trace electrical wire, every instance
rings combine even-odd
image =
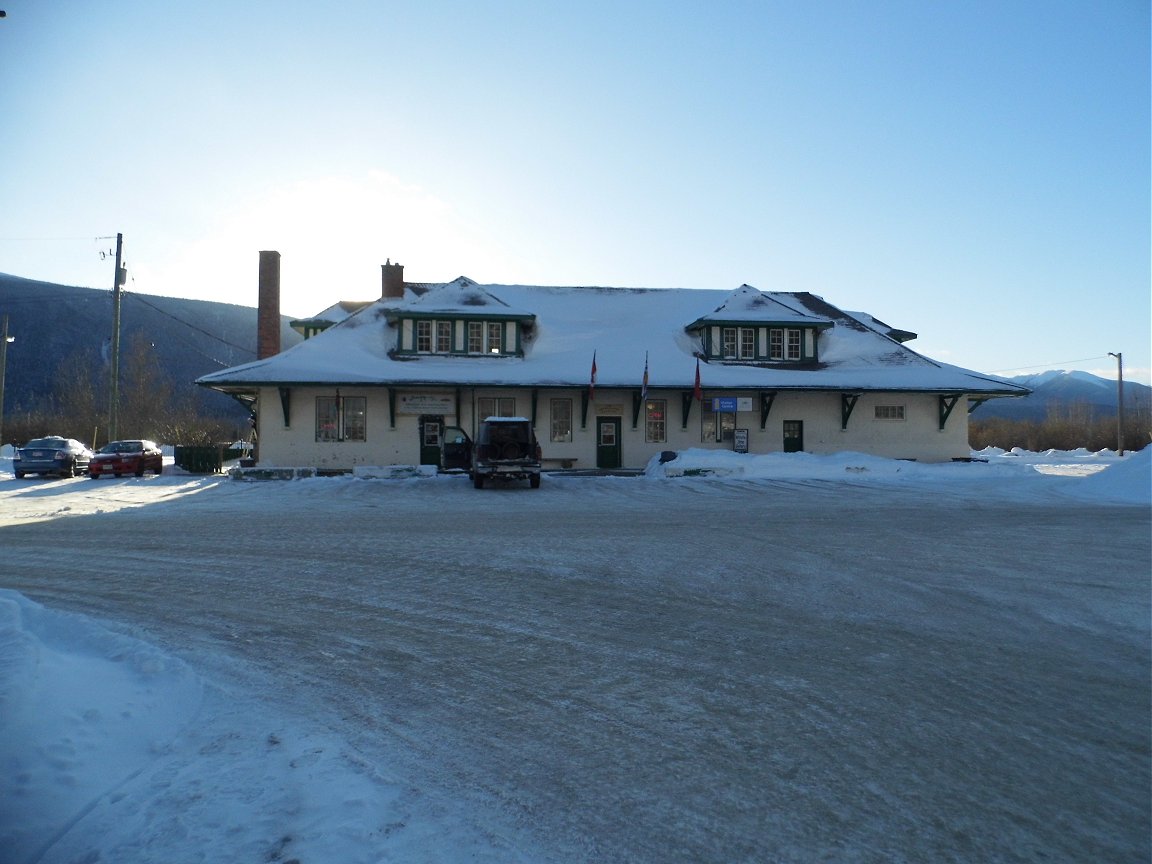
[[[1015,366],[999,370],[989,370],[991,374],[999,374],[1005,372],[1029,370],[1030,369],[1046,369],[1067,364],[1078,363],[1105,359],[1105,355],[1070,360],[1056,361],[1050,363],[1038,364],[1026,366]]]

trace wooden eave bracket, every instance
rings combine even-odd
[[[284,427],[287,428],[290,426],[290,398],[291,390],[287,387],[278,387],[283,415]]]
[[[945,430],[946,423],[955,406],[964,394],[952,394],[938,396],[939,408],[939,431]]]
[[[695,401],[693,391],[686,391],[682,393],[682,430],[687,430],[693,401]]]
[[[862,393],[841,393],[842,407],[842,431],[846,431],[849,419]]]
[[[761,392],[760,417],[760,429],[765,430],[767,420],[777,394],[775,391]]]

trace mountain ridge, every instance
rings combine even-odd
[[[0,273],[0,315],[8,315],[8,335],[14,340],[7,346],[5,378],[5,416],[41,409],[56,390],[54,379],[72,358],[107,369],[109,363],[113,316],[112,290],[63,285]],[[231,416],[240,408],[231,398],[194,385],[199,376],[256,359],[257,308],[227,303],[147,295],[124,290],[121,300],[121,358],[139,338],[152,351],[157,370],[178,390],[186,388],[200,408]],[[290,317],[281,315],[281,344],[285,349],[303,339],[289,325]]]

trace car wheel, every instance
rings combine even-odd
[[[483,489],[484,483],[484,476],[478,473],[473,475],[473,481],[475,489]]]
[[[90,479],[97,480],[101,477],[98,473],[90,473],[89,475]]]
[[[24,472],[16,471],[15,474],[16,479],[21,479],[25,476]]]
[[[70,478],[75,476],[76,472],[75,462],[73,461],[66,466],[61,472],[61,476],[66,478]]]
[[[532,489],[536,489],[540,488],[541,480],[541,474],[532,474],[530,477],[530,486]]]
[[[154,473],[157,477],[162,474],[163,468],[162,464],[158,464],[154,469]]]
[[[117,478],[119,478],[122,476],[121,472],[114,472],[114,476]]]

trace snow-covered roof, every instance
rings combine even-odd
[[[427,287],[425,291],[409,301],[394,308],[396,318],[406,314],[413,317],[450,316],[454,318],[488,318],[497,317],[507,320],[531,320],[534,316],[534,312],[517,309],[466,277],[461,276],[449,283]]]
[[[808,314],[783,302],[776,297],[745,284],[729,294],[723,303],[710,313],[700,316],[696,321],[689,325],[689,329],[716,324],[743,323],[767,325],[772,324],[795,327],[800,326],[823,328],[834,326],[829,318]]]
[[[306,329],[324,329],[348,317],[374,301],[339,301],[311,318],[292,320],[289,325],[299,332],[303,332]]]
[[[265,385],[350,385],[587,386],[595,353],[597,368],[596,387],[639,387],[647,363],[650,389],[692,389],[701,346],[695,328],[721,322],[777,323],[819,329],[818,363],[756,364],[699,360],[701,384],[706,391],[745,389],[868,391],[920,391],[985,395],[1027,395],[1028,389],[1007,380],[934,361],[905,347],[889,327],[862,313],[846,313],[816,295],[802,292],[767,292],[745,285],[724,296],[711,289],[668,289],[481,285],[462,277],[444,285],[407,285],[404,299],[380,299],[321,333],[277,355],[201,377],[198,384],[233,391]],[[396,355],[398,318],[429,316],[534,319],[534,326],[526,333],[522,356],[492,355]]]

